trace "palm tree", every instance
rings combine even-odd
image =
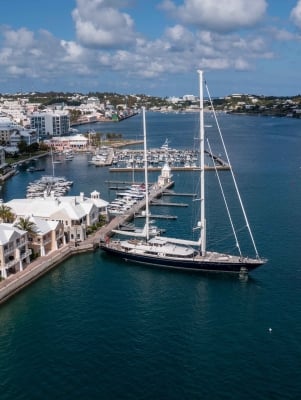
[[[34,235],[36,232],[36,225],[34,222],[30,221],[30,217],[25,217],[27,218],[20,217],[18,221],[15,225],[16,227],[20,229],[28,232],[29,234]]]
[[[4,204],[1,204],[0,207],[0,221],[5,223],[12,222],[14,222],[13,221],[15,217],[14,212],[13,214],[12,209]]]

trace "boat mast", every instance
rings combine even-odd
[[[53,177],[55,176],[54,165],[53,151],[52,144],[51,145],[50,149],[51,147],[51,155],[52,169],[52,173]]]
[[[199,78],[199,90],[200,102],[199,106],[200,110],[200,133],[199,131],[200,139],[200,150],[199,148],[200,154],[200,226],[201,232],[200,230],[201,240],[201,252],[203,256],[206,251],[206,231],[205,208],[205,176],[204,153],[205,149],[204,144],[204,113],[203,78],[203,71],[198,70]]]
[[[146,127],[145,112],[145,108],[143,105],[142,109],[143,121],[143,131],[144,151],[144,164],[145,184],[145,213],[146,211],[145,219],[146,239],[148,242],[149,238],[149,206],[148,185],[148,172],[147,155],[146,134]]]

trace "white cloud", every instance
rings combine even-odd
[[[176,25],[173,27],[167,28],[165,32],[165,36],[167,40],[169,40],[171,44],[171,48],[176,49],[184,49],[188,46],[189,46],[193,45],[194,37],[192,33],[193,32],[191,32],[181,25]]]
[[[22,28],[18,30],[10,30],[10,29],[4,32],[4,34],[6,46],[11,47],[26,48],[31,46],[34,45],[34,37],[33,33],[25,28]]]
[[[291,19],[298,28],[301,28],[301,0],[298,0],[297,4],[296,5],[292,10],[290,15]]]
[[[282,42],[292,41],[294,40],[298,40],[298,35],[296,35],[293,33],[285,29],[280,29],[276,27],[272,27],[268,29],[267,28],[268,35],[275,40]]]
[[[83,0],[77,0],[77,8],[71,13],[75,22],[76,31],[78,39],[84,46],[97,48],[121,48],[134,42],[135,37],[133,21],[129,14],[120,12],[117,7],[128,3],[124,1],[116,1],[94,0],[87,1]]]
[[[131,5],[129,0],[77,0],[77,7],[73,12],[78,39],[68,40],[57,38],[47,31],[33,32],[25,28],[14,30],[6,26],[0,29],[0,53],[1,79],[5,81],[19,76],[21,84],[26,79],[36,80],[38,88],[45,80],[54,87],[69,86],[77,90],[81,88],[92,89],[101,81],[107,83],[107,76],[117,73],[119,77],[111,80],[117,85],[129,82],[134,85],[139,82],[143,86],[154,84],[158,85],[160,81],[172,79],[172,74],[192,74],[199,68],[206,70],[234,70],[247,71],[254,70],[260,61],[279,57],[279,41],[298,40],[297,36],[276,26],[270,27],[266,26],[250,30],[239,30],[235,21],[241,16],[240,22],[242,27],[248,13],[253,24],[264,15],[265,1],[255,0],[247,6],[247,1],[227,0],[227,8],[223,0],[165,0],[162,6],[180,20],[172,26],[168,26],[161,32],[151,40],[134,31],[134,23],[129,15],[120,11],[123,7]],[[231,21],[237,32],[227,32],[220,29],[215,29],[212,15],[214,6],[217,26],[224,29]],[[202,22],[207,14],[207,28],[203,28],[206,24]],[[224,8],[224,15],[220,15],[221,3]],[[231,13],[235,4],[238,8]],[[197,22],[188,24],[189,19]]]
[[[19,41],[20,32],[7,29],[4,33],[6,47],[0,48],[0,64],[5,68],[8,75],[13,76],[35,77],[39,79],[57,80],[58,75],[69,82],[69,75],[73,75],[72,81],[76,82],[76,77],[83,77],[87,80],[99,77],[105,72],[116,71],[126,77],[141,77],[145,79],[160,79],[165,76],[193,71],[200,67],[208,70],[219,69],[236,69],[245,70],[251,68],[257,59],[268,57],[265,39],[257,35],[250,34],[243,38],[238,35],[213,33],[208,31],[200,31],[194,32],[183,26],[179,24],[172,27],[167,28],[162,37],[152,41],[138,37],[133,46],[126,49],[86,47],[74,41],[59,40],[46,31],[41,31],[35,35],[31,32],[27,32],[23,39],[22,46],[19,46],[21,37]]]
[[[178,19],[184,24],[192,24],[202,29],[220,32],[226,32],[235,31],[241,28],[247,28],[255,25],[264,17],[267,6],[266,0],[200,0],[185,0],[182,5],[177,6],[170,0],[164,0],[160,8],[162,8]]]
[[[200,60],[199,64],[199,68],[206,70],[219,70],[226,69],[230,68],[232,63],[228,60],[224,58],[208,59],[204,58]]]
[[[75,42],[73,41],[69,41],[61,40],[61,45],[66,52],[65,61],[76,61],[80,59],[83,55],[83,48]]]
[[[239,58],[236,59],[234,63],[234,68],[237,70],[241,71],[250,70],[251,68],[251,66],[249,62],[245,59],[239,57]]]
[[[13,52],[11,48],[10,48],[5,47],[0,50],[0,65],[4,66],[5,65],[10,65],[8,64],[12,62],[11,61],[13,56]],[[2,70],[2,76],[3,74],[4,70],[3,72]]]

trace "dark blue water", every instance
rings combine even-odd
[[[0,372],[1,400],[22,399],[223,399],[299,399],[301,395],[300,367],[301,361],[301,308],[300,293],[301,281],[300,246],[301,154],[301,122],[295,120],[221,115],[220,120],[232,163],[260,254],[269,259],[268,264],[254,272],[246,282],[234,277],[189,274],[157,270],[123,263],[97,252],[72,258],[39,280],[0,308]],[[197,124],[192,115],[151,114],[147,115],[149,146],[160,146],[167,136],[174,148],[193,148]],[[75,181],[71,194],[78,194],[81,190],[87,195],[96,188],[106,200],[115,195],[108,190],[107,180],[132,179],[132,174],[117,176],[106,169],[89,166],[86,155],[79,155],[72,161],[56,165],[56,174],[67,176]],[[224,211],[217,204],[219,199],[211,173],[208,178],[207,186],[209,198],[207,204],[208,220],[217,230],[215,235],[208,233],[208,246],[232,247],[223,220]],[[179,214],[176,222],[156,221],[167,229],[167,234],[189,235],[193,209],[190,198],[179,198],[181,202],[189,202],[191,207],[164,210],[169,214]],[[91,127],[102,132],[121,132],[126,137],[142,139],[140,116],[118,123]],[[4,200],[24,196],[27,183],[40,175],[22,171],[3,186],[2,193]],[[197,176],[186,173],[175,173],[175,191],[190,192]],[[51,162],[47,159],[38,162],[51,174]]]

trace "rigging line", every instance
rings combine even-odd
[[[216,167],[216,163],[214,162],[213,161],[215,171],[218,181],[222,195],[225,205],[227,213],[230,223],[233,234],[235,239],[236,245],[238,249],[240,255],[242,258],[242,255],[240,247],[237,236],[234,225],[231,215],[228,205],[228,204],[220,177]],[[207,142],[209,149],[210,153],[213,154],[211,148],[208,138],[207,137]]]
[[[257,249],[255,242],[248,219],[241,197],[235,177],[233,172],[228,154],[223,138],[222,134],[216,115],[209,89],[205,81],[205,84],[208,96],[213,113],[214,117],[220,137],[223,147],[228,165],[229,165],[231,174],[234,184],[235,188],[241,208],[247,227],[255,252],[256,256],[258,259],[260,258]]]

